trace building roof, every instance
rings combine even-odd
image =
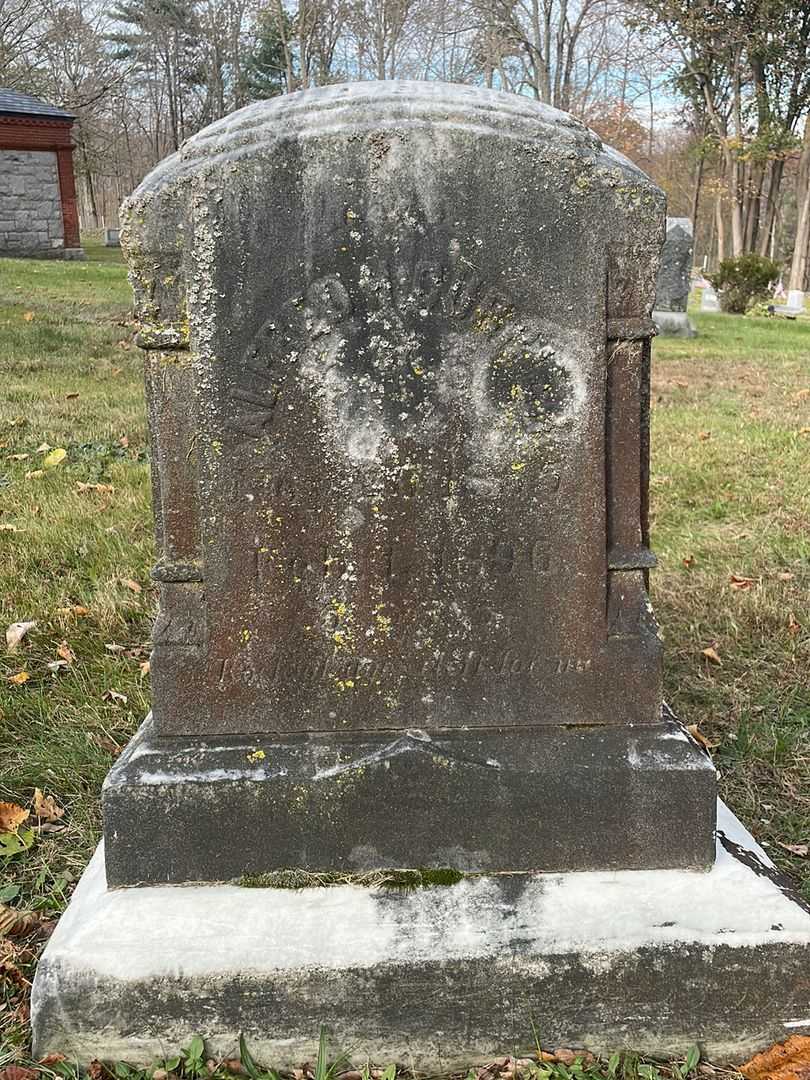
[[[29,116],[69,120],[75,119],[75,115],[55,106],[51,105],[35,97],[9,89],[0,88],[0,116]]]

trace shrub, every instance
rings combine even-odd
[[[719,294],[721,309],[726,312],[742,314],[753,304],[759,300],[768,298],[770,288],[780,275],[779,267],[773,260],[751,253],[721,261],[717,272],[710,276],[710,281]]]

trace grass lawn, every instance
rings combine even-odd
[[[139,353],[130,343],[129,292],[117,252],[96,248],[86,264],[0,260],[0,625],[35,620],[16,652],[0,653],[0,799],[29,805],[37,787],[67,810],[58,831],[37,833],[32,847],[0,862],[0,903],[57,916],[99,837],[99,788],[113,758],[149,709],[148,642],[156,595],[148,576],[152,558],[149,486]],[[794,873],[810,899],[810,860],[787,850],[810,842],[810,449],[810,324],[696,314],[699,339],[656,341],[653,392],[653,541],[661,562],[653,580],[653,598],[667,643],[667,697],[686,723],[697,724],[714,748],[724,796],[780,865]],[[0,936],[0,1066],[25,1052],[27,1037],[26,986],[35,962],[36,939]],[[67,451],[61,463],[47,464],[53,448]]]

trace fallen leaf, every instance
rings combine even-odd
[[[695,723],[693,724],[687,725],[687,730],[698,743],[708,751],[709,750],[718,747],[721,743],[710,741],[699,729],[698,725]]]
[[[139,668],[142,675],[146,675],[150,674],[151,665],[149,660],[145,660],[139,664]]]
[[[125,646],[120,645],[116,643],[105,643],[105,649],[109,652],[113,654],[118,654],[122,653],[126,651]]]
[[[111,701],[118,704],[126,704],[128,700],[125,695],[113,689],[109,689],[102,694],[102,699]]]
[[[801,435],[806,435],[810,434],[810,426],[806,426],[801,428],[800,428],[798,433]]]
[[[94,1058],[89,1064],[87,1068],[87,1074],[90,1080],[105,1080],[109,1075],[102,1062]]]
[[[788,617],[787,630],[793,635],[797,634],[801,628],[801,624],[797,621],[793,612],[791,611]]]
[[[140,584],[136,581],[132,579],[125,579],[123,583],[129,590],[136,594],[142,593],[142,588]]]
[[[96,483],[88,483],[77,481],[76,485],[76,489],[78,493],[95,492],[105,494],[110,494],[114,492],[114,486],[110,484]]]
[[[101,735],[95,733],[89,737],[100,748],[115,756],[121,753],[123,747],[107,736]]]
[[[119,440],[119,444],[124,448],[129,448],[129,440],[127,435],[122,435]]]
[[[685,568],[690,569],[695,563],[695,558],[692,554],[688,556],[683,558],[682,562]]]
[[[23,319],[28,322],[32,321],[34,318],[34,311],[27,311],[23,313]]]
[[[57,655],[68,664],[72,664],[75,659],[75,655],[70,648],[64,639],[57,648]]]
[[[711,439],[711,431],[701,431],[698,435],[699,441],[706,441]]]
[[[0,832],[0,855],[7,857],[11,857],[30,848],[33,844],[35,839],[35,833],[33,829],[29,828],[21,828],[16,832]]]
[[[47,442],[43,442],[36,448],[36,452],[41,453],[46,453],[51,450],[51,446]]]
[[[51,468],[59,465],[67,456],[67,451],[63,448],[54,448],[43,460],[43,466],[46,468]]]
[[[7,648],[10,653],[16,651],[20,643],[29,631],[37,625],[36,621],[23,621],[10,624],[6,630],[6,638]]]
[[[38,1073],[33,1070],[22,1066],[11,1064],[0,1070],[0,1080],[36,1080]]]
[[[75,606],[57,608],[55,613],[64,616],[71,616],[81,617],[89,615],[89,609],[80,605],[73,605]]]
[[[54,822],[62,818],[65,812],[55,801],[51,796],[46,796],[39,788],[35,788],[33,799],[33,810],[36,817],[49,822]]]
[[[65,1055],[57,1052],[48,1054],[44,1058],[39,1059],[38,1064],[44,1067],[50,1067],[66,1060]]]
[[[0,938],[7,936],[21,936],[29,933],[38,927],[41,921],[39,915],[33,912],[16,909],[0,902]]]
[[[13,461],[19,461],[26,460],[30,455],[27,453],[19,453],[15,454],[9,455],[8,460]]]
[[[53,673],[55,673],[64,668],[68,668],[69,666],[65,660],[60,659],[46,663],[47,669]]]
[[[756,580],[751,578],[740,576],[735,574],[731,574],[730,579],[730,584],[733,589],[742,590],[747,590],[756,584]]]
[[[43,470],[39,469],[37,470],[33,470],[25,473],[25,480],[37,479],[43,476],[44,474]]]
[[[810,1036],[794,1035],[781,1044],[776,1044],[761,1053],[756,1055],[740,1067],[739,1071],[749,1080],[806,1080],[810,1067]]]
[[[70,400],[79,398],[80,394],[77,392],[72,392],[65,395],[65,400]]]
[[[29,811],[18,804],[11,802],[0,802],[0,832],[7,833],[12,832],[16,832],[21,824],[26,821],[29,816]]]
[[[712,662],[718,665],[722,665],[722,661],[717,651],[712,645],[702,650],[702,655]]]
[[[13,675],[7,677],[8,682],[14,685],[22,685],[30,679],[30,675],[27,671],[23,670]]]
[[[790,844],[777,841],[778,845],[789,852],[799,857],[806,857],[810,851],[810,845],[806,844]]]

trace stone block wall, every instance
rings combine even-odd
[[[61,254],[64,244],[64,232],[56,153],[52,151],[0,150],[0,255],[12,256]]]

